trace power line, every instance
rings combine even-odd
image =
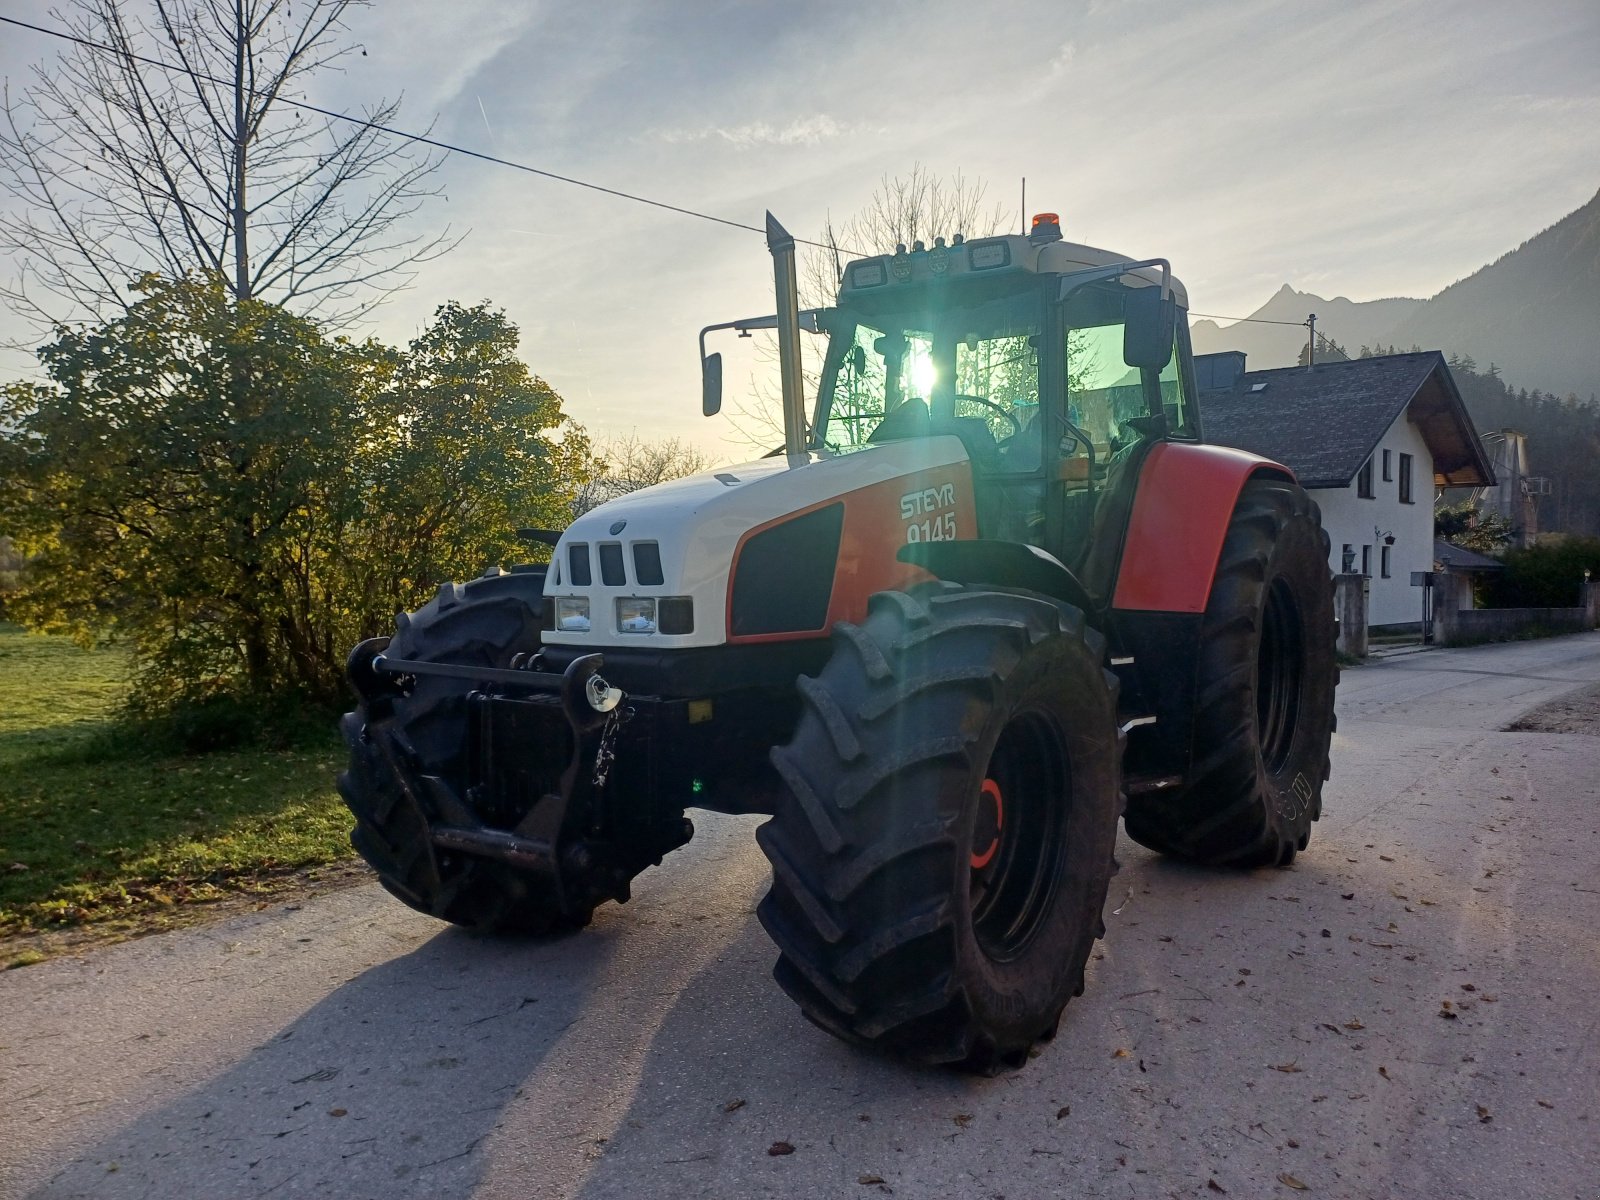
[[[278,103],[442,150],[687,216],[764,235],[764,228],[563,175],[426,136],[324,108],[279,95],[276,99]],[[32,24],[12,17],[0,16],[1,22],[77,44],[84,47],[223,87],[234,87],[235,83],[160,60],[101,43],[64,31]],[[803,238],[794,238],[796,242],[835,251],[842,248]],[[854,255],[860,251],[844,248]]]
[[[1191,312],[1190,316],[1223,321],[1256,323],[1304,328],[1308,326],[1308,321],[1300,321],[1296,322],[1249,317],[1237,317]]]

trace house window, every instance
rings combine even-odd
[[[1382,578],[1391,578],[1391,557],[1392,547],[1385,545],[1380,549],[1380,569]]]
[[[1392,481],[1393,477],[1392,473],[1391,454],[1391,450],[1387,449],[1382,449],[1382,477],[1383,481]]]
[[[1361,560],[1361,574],[1371,576],[1371,544],[1362,545]]]
[[[1361,468],[1357,476],[1357,490],[1359,498],[1375,498],[1373,479],[1373,464],[1370,457]]]
[[[1398,490],[1400,502],[1409,504],[1414,502],[1413,495],[1413,456],[1402,452],[1399,456],[1399,477]]]

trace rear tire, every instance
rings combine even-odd
[[[1193,732],[1194,762],[1179,794],[1133,797],[1125,824],[1130,837],[1151,849],[1204,864],[1244,867],[1287,866],[1309,841],[1312,822],[1320,816],[1322,786],[1328,775],[1337,666],[1328,543],[1317,507],[1301,487],[1281,480],[1255,479],[1243,487],[1226,536],[1200,633]]]
[[[834,654],[818,677],[800,679],[803,710],[792,742],[771,754],[789,795],[757,836],[773,867],[773,883],[758,915],[781,951],[774,977],[810,1020],[847,1041],[923,1063],[954,1063],[983,1073],[1021,1066],[1035,1041],[1052,1036],[1064,1004],[1083,989],[1084,967],[1102,919],[1121,804],[1121,742],[1115,722],[1117,680],[1103,669],[1104,642],[1077,610],[1037,596],[936,584],[873,596],[863,625],[836,625]]]
[[[593,907],[564,915],[556,897],[532,887],[526,874],[507,864],[434,847],[429,826],[466,809],[469,684],[449,678],[418,676],[409,695],[366,700],[344,718],[341,727],[350,751],[349,768],[339,776],[339,791],[356,820],[350,842],[375,871],[386,890],[417,911],[457,924],[489,930],[546,933],[588,924]],[[465,584],[445,584],[421,610],[403,615],[385,653],[399,659],[505,668],[516,654],[538,652],[544,609],[544,571],[521,570],[511,573],[492,573]]]

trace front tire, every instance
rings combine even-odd
[[[812,1022],[850,1042],[923,1063],[953,1063],[985,1073],[1021,1065],[1035,1041],[1052,1036],[1066,1000],[1082,991],[1085,964],[1101,923],[1120,809],[1121,741],[1116,728],[1116,679],[1103,669],[1104,642],[1076,610],[1041,597],[935,584],[874,596],[863,625],[836,625],[834,654],[818,677],[800,679],[803,708],[793,740],[771,756],[789,794],[757,838],[773,866],[773,883],[758,915],[781,951],[774,977]]]
[[[1125,820],[1128,835],[1148,848],[1203,864],[1235,867],[1286,866],[1309,842],[1312,822],[1320,816],[1322,787],[1328,776],[1336,680],[1335,633],[1327,536],[1321,529],[1318,508],[1301,487],[1283,480],[1257,479],[1245,484],[1230,522],[1202,625],[1198,652],[1193,733],[1195,760],[1178,795],[1134,797]]]
[[[366,699],[341,724],[350,753],[349,766],[338,778],[339,791],[356,820],[350,842],[376,872],[383,887],[413,909],[452,923],[488,930],[540,934],[587,925],[594,905],[564,912],[558,898],[532,885],[528,875],[509,864],[434,847],[430,826],[467,809],[469,686],[453,678],[419,675],[409,693]],[[504,668],[519,654],[538,652],[544,613],[543,569],[491,573],[465,584],[446,583],[420,611],[401,615],[386,652],[397,659]]]

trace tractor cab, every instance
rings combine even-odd
[[[848,455],[916,439],[955,438],[970,467],[979,541],[1039,547],[1067,566],[1102,606],[1114,585],[1118,555],[1143,457],[1161,441],[1199,441],[1199,416],[1186,319],[1187,295],[1164,259],[1138,260],[1063,240],[1055,214],[1040,214],[1031,234],[950,240],[852,261],[843,269],[836,306],[796,313],[792,327],[828,338],[813,409],[785,389],[786,447],[795,463]],[[720,357],[704,354],[705,335],[717,329],[778,329],[781,341],[787,323],[781,315],[707,327],[701,336],[707,414],[720,407]],[[906,542],[946,540],[950,532],[938,522],[913,522],[906,529]],[[927,549],[908,558],[923,562]]]
[[[831,454],[847,454],[906,438],[953,436],[961,441],[972,467],[980,539],[1030,543],[1051,552],[1101,591],[1110,579],[1095,579],[1094,531],[1128,501],[1138,459],[1159,440],[1198,439],[1198,416],[1186,321],[1187,296],[1161,260],[1139,263],[1101,250],[1062,241],[1053,214],[1035,218],[1034,233],[937,243],[852,262],[843,273],[837,307],[817,313],[817,324],[829,337],[811,429],[811,445]]]

